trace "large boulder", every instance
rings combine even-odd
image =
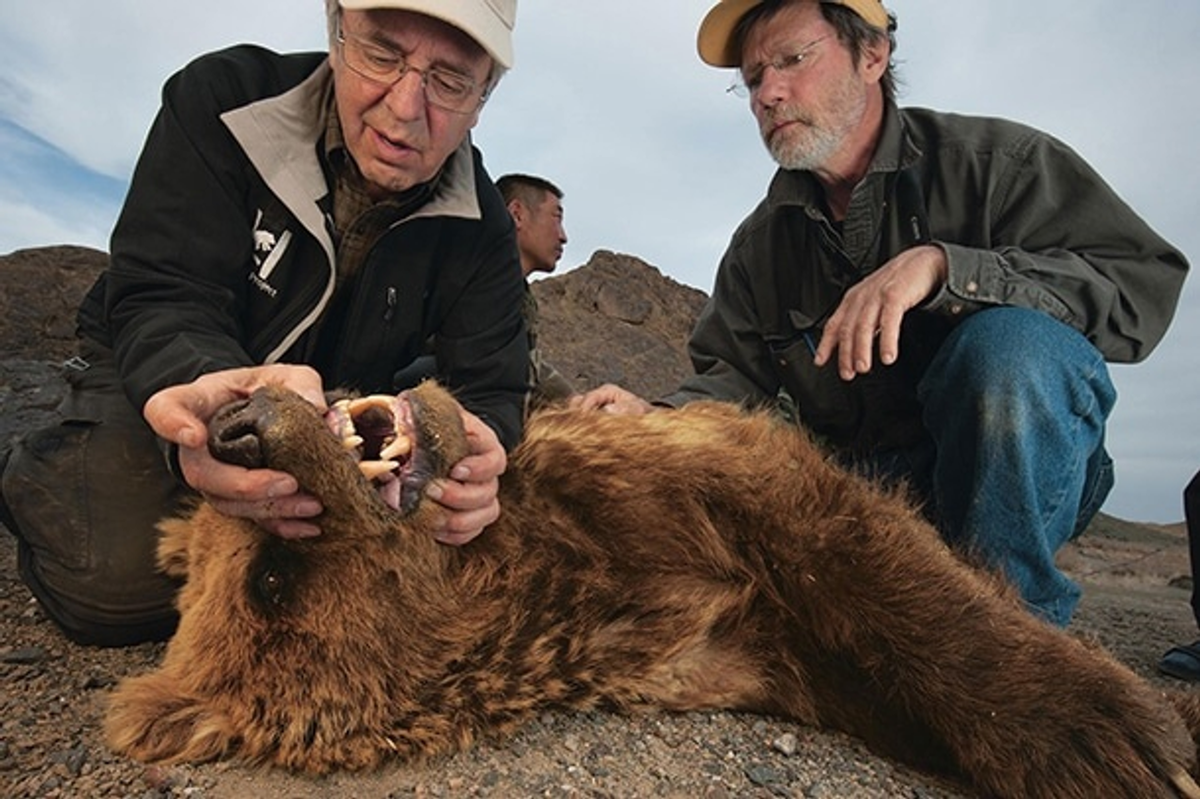
[[[702,291],[680,284],[636,257],[597,250],[586,264],[561,275],[534,281],[531,287],[540,306],[539,345],[548,361],[582,391],[604,383],[616,383],[650,399],[672,391],[692,370],[686,354],[686,342],[706,297]]]

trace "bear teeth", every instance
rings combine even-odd
[[[370,461],[361,461],[358,465],[361,472],[368,480],[373,480],[390,474],[399,468],[399,463],[394,461],[380,460],[372,460]]]
[[[402,422],[397,410],[397,397],[376,394],[354,399],[347,398],[339,400],[330,408],[328,419],[329,426],[340,440],[344,449],[355,454],[360,471],[367,479],[372,481],[388,477],[400,469],[401,461],[411,454],[413,447],[412,439],[401,429]],[[392,434],[376,440],[378,446],[378,458],[368,459],[364,457],[368,444],[366,438],[358,433],[356,421],[366,413],[373,410],[383,411],[391,422]]]
[[[412,447],[411,441],[408,437],[397,432],[395,437],[381,450],[380,455],[381,459],[391,460],[401,456],[406,456],[410,454]]]

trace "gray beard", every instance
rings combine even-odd
[[[841,142],[841,137],[829,130],[815,127],[806,127],[804,136],[797,139],[779,139],[772,143],[765,143],[772,158],[783,168],[789,170],[814,171],[826,164],[831,156],[836,152]]]
[[[846,80],[831,89],[825,100],[828,110],[823,119],[816,113],[796,104],[782,105],[775,110],[773,117],[796,120],[800,123],[784,137],[777,138],[773,144],[766,144],[770,155],[783,169],[815,171],[826,167],[861,121],[866,107],[866,91]]]

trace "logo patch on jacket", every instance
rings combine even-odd
[[[255,271],[251,273],[250,280],[259,290],[273,298],[277,295],[278,289],[270,283],[271,275],[286,251],[292,237],[291,231],[285,228],[277,234],[271,230],[269,225],[264,223],[264,213],[260,208],[256,215],[253,233]]]

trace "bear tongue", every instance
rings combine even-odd
[[[393,476],[387,480],[376,485],[377,490],[381,498],[388,506],[394,510],[399,510],[401,502],[402,484],[400,480]]]

